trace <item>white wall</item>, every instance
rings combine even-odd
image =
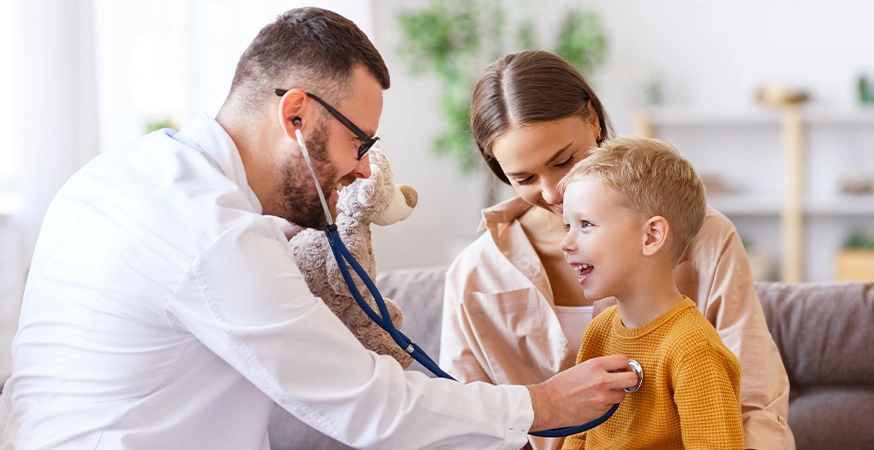
[[[177,126],[183,126],[202,111],[214,116],[227,95],[238,58],[263,26],[272,21],[284,11],[300,6],[318,6],[333,10],[353,20],[367,33],[371,32],[370,0],[265,0],[254,2],[231,0],[95,0],[99,111],[101,152],[123,148],[143,134],[146,122],[170,117]]]
[[[547,0],[518,2],[516,6],[538,20],[542,41],[547,41],[547,30],[554,29],[567,5],[581,5],[600,12],[609,37],[610,51],[606,65],[592,80],[619,133],[630,133],[632,112],[645,103],[644,84],[655,73],[664,80],[664,103],[709,111],[737,112],[754,108],[753,92],[761,82],[778,82],[810,90],[814,104],[829,109],[850,108],[855,102],[855,77],[865,69],[874,75],[874,41],[871,37],[871,19],[874,15],[874,2],[794,0],[740,0],[732,2],[704,2],[689,0],[612,0],[608,2]],[[437,83],[432,79],[411,78],[396,53],[401,37],[395,25],[397,11],[422,8],[427,1],[380,0],[373,2],[374,37],[392,73],[392,89],[388,91],[380,129],[399,181],[412,183],[422,194],[419,207],[408,221],[373,232],[380,269],[448,264],[463,245],[475,237],[485,177],[462,179],[457,176],[453,162],[430,153],[430,140],[442,124],[437,105]],[[715,167],[736,167],[735,184],[763,186],[774,195],[780,195],[782,174],[774,172],[780,161],[779,129],[751,129],[743,127],[725,130],[675,130],[676,143],[683,152],[685,143],[702,151],[698,159]],[[809,240],[815,240],[826,228],[830,245],[811,255],[812,264],[830,268],[832,247],[839,244],[843,231],[835,231],[834,221],[874,229],[869,220],[837,217],[817,219],[811,228]],[[851,153],[841,156],[844,166],[855,164],[874,176],[874,159],[865,155],[874,152],[871,141],[859,136],[844,145]],[[760,234],[763,241],[770,241],[772,254],[777,253],[772,224],[757,218],[738,225],[749,233]],[[809,184],[819,193],[835,188],[817,178]],[[831,270],[810,270],[808,279],[828,279]],[[822,148],[813,155],[821,161]],[[759,158],[770,164],[756,164]]]

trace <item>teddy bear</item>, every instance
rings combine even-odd
[[[372,242],[371,223],[383,226],[398,222],[410,216],[418,201],[417,191],[409,185],[395,185],[389,161],[377,143],[368,153],[372,175],[368,178],[358,179],[340,191],[337,209],[338,215],[335,221],[340,237],[348,249],[372,280],[376,280],[376,263]],[[408,367],[413,361],[412,357],[395,343],[389,334],[372,321],[356,303],[343,278],[324,232],[319,230],[305,229],[292,238],[290,242],[294,258],[311,292],[323,300],[365,347],[378,353],[392,356],[404,367]],[[396,328],[401,329],[404,315],[399,307],[392,299],[384,298],[391,319]],[[347,265],[359,291],[374,311],[379,312],[373,297],[352,269]]]

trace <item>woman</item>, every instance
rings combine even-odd
[[[471,112],[472,131],[482,156],[497,177],[512,186],[520,196],[483,211],[484,234],[460,254],[447,273],[440,360],[440,366],[463,382],[482,381],[498,384],[535,384],[573,365],[585,327],[591,317],[612,304],[611,299],[586,299],[578,282],[578,273],[566,263],[559,246],[565,232],[562,216],[562,198],[555,186],[571,167],[612,134],[611,125],[600,101],[578,72],[562,59],[547,52],[535,51],[508,55],[489,66],[482,74],[473,93]],[[709,207],[704,224],[685,252],[673,276],[680,291],[692,298],[718,331],[726,346],[738,356],[742,368],[741,395],[746,449],[794,448],[794,440],[787,424],[789,382],[778,351],[768,331],[742,244],[730,220]],[[558,448],[561,441],[532,438],[532,447],[538,450]]]

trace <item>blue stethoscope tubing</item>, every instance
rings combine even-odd
[[[300,128],[300,118],[294,118],[295,134],[306,164],[312,177],[327,220],[328,228],[325,232],[332,252],[346,284],[356,302],[372,321],[385,330],[400,347],[410,354],[412,358],[438,377],[452,380],[456,380],[439,367],[428,354],[395,327],[392,322],[384,300],[375,284],[366,272],[360,265],[342,241],[329,209],[322,190],[314,171]],[[618,402],[599,418],[577,426],[560,428],[528,433],[534,436],[551,438],[568,436],[586,431],[603,423],[613,415],[619,406]],[[347,267],[346,262],[355,271],[373,297],[379,311],[378,315],[364,299],[357,287]]]
[[[361,308],[376,324],[389,333],[395,342],[418,362],[438,377],[456,380],[438,366],[429,355],[394,326],[384,301],[378,289],[368,275],[345,246],[340,238],[335,224],[330,224],[329,231],[325,232],[329,241],[331,250],[347,285],[356,302]],[[578,426],[553,429],[528,433],[540,437],[562,437],[580,433],[600,425],[611,417],[620,405],[616,403],[605,414],[594,420]],[[371,293],[379,310],[378,315],[365,300],[356,285],[344,261],[350,265]]]

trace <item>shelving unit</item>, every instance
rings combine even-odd
[[[777,257],[780,273],[768,276],[786,282],[831,280],[832,262],[845,235],[853,229],[874,230],[874,195],[839,194],[838,183],[840,176],[850,171],[874,177],[874,109],[839,109],[787,106],[780,108],[755,108],[746,110],[724,111],[675,107],[651,109],[637,113],[633,119],[634,134],[667,139],[690,159],[702,175],[718,175],[730,185],[727,192],[707,196],[709,203],[732,220],[742,236]]]

